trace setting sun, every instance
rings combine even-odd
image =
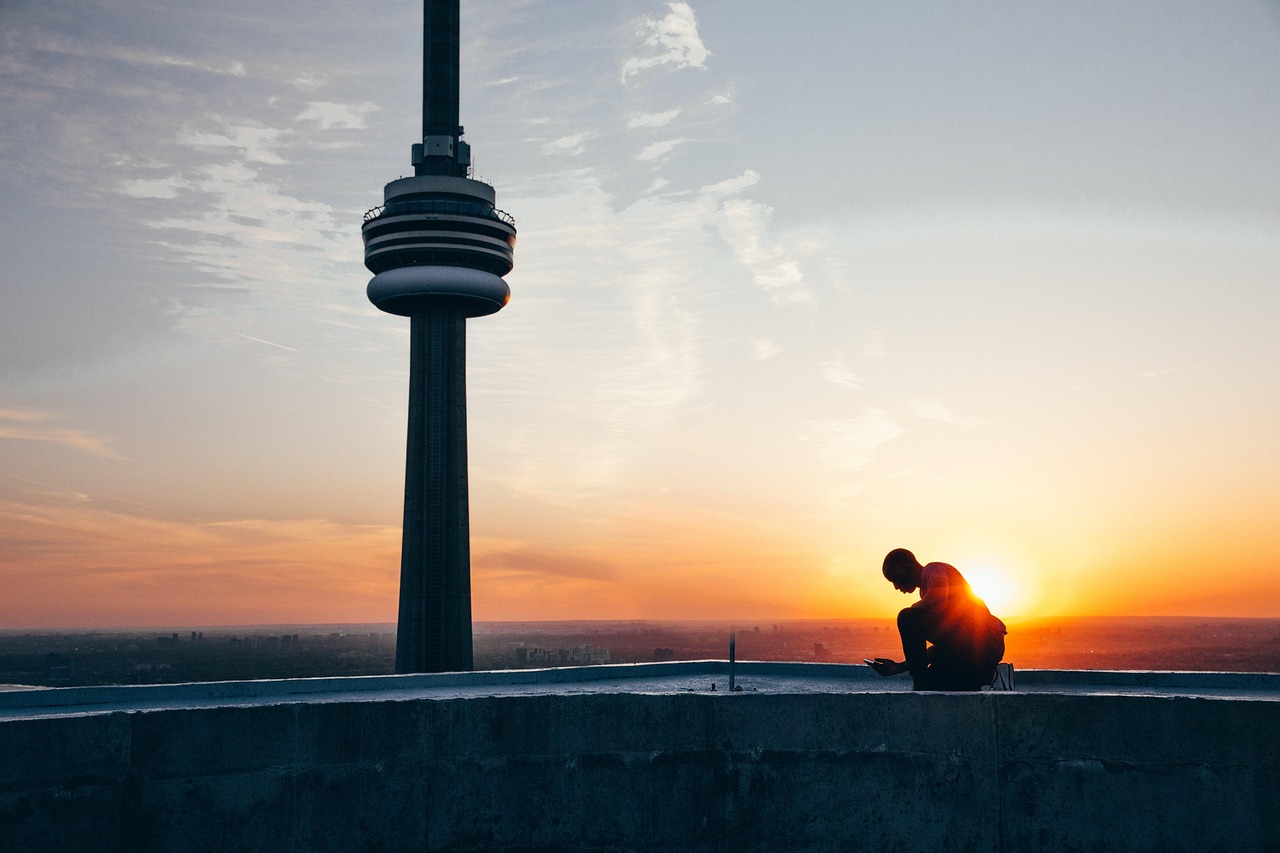
[[[1035,592],[1029,580],[1001,567],[990,564],[979,563],[965,566],[960,569],[976,595],[983,599],[993,613],[1002,618],[1021,616],[1030,611],[1035,603]]]

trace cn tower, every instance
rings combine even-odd
[[[470,577],[468,477],[466,434],[466,319],[495,313],[507,303],[511,292],[502,277],[512,269],[516,229],[512,217],[496,208],[493,187],[470,177],[470,150],[459,124],[459,0],[424,0],[422,139],[411,147],[414,175],[387,183],[382,206],[367,212],[362,228],[366,266],[374,275],[367,288],[368,298],[381,310],[410,318],[411,331],[405,492],[396,657],[396,673],[467,671],[473,667]]]

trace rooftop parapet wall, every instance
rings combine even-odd
[[[1121,684],[974,694],[913,694],[850,669],[738,668],[744,692],[727,693],[724,664],[677,664],[594,681],[584,670],[547,673],[555,682],[505,687],[499,674],[354,679],[188,686],[95,697],[80,693],[75,712],[60,715],[47,690],[36,707],[11,698],[0,728],[0,834],[14,850],[404,850],[561,848],[739,850],[1066,850],[1280,850],[1280,692],[1250,686],[1241,698],[1216,698],[1187,691],[1123,693]]]

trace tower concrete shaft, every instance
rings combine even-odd
[[[513,218],[495,207],[495,193],[490,185],[469,178],[470,153],[458,124],[459,0],[424,0],[424,82],[422,142],[412,145],[415,175],[386,184],[383,205],[367,212],[362,228],[366,267],[375,274],[366,289],[370,300],[381,310],[411,318],[411,341],[405,488],[396,663],[398,673],[470,670],[472,665],[466,398],[466,319],[498,312],[511,294],[502,277],[512,269],[516,231]]]
[[[410,377],[400,592],[395,671],[403,673],[470,670],[473,666],[470,585],[468,482],[466,435],[466,323],[464,315],[449,305],[416,311],[411,318]]]

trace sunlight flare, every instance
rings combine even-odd
[[[994,564],[980,562],[964,566],[961,570],[976,595],[985,601],[992,613],[1002,618],[1022,616],[1031,610],[1035,602],[1034,584],[1029,578],[1022,574]]]

